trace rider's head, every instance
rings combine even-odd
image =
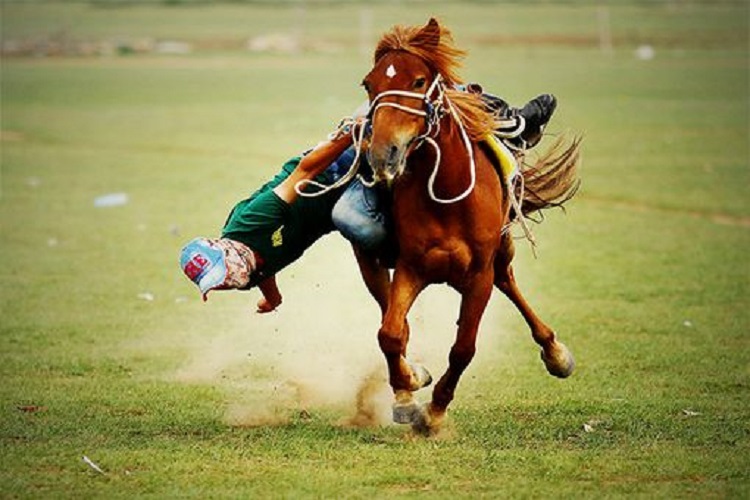
[[[196,238],[183,247],[180,260],[180,265],[186,276],[198,286],[205,301],[209,291],[225,289],[241,289],[247,287],[251,275],[256,268],[256,260],[252,251],[245,245],[236,241],[224,238],[217,239],[203,238]]]

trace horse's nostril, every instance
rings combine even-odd
[[[397,163],[398,155],[399,151],[397,147],[395,145],[390,147],[388,157],[388,164],[394,165],[393,164]]]

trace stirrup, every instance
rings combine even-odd
[[[494,134],[501,139],[514,139],[519,137],[524,132],[526,125],[526,121],[524,117],[520,115],[517,115],[509,118],[503,118],[495,120],[495,130]]]

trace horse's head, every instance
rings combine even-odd
[[[427,60],[410,48],[417,47],[424,52],[437,49],[440,41],[441,27],[432,18],[427,25],[408,34],[408,45],[383,48],[383,41],[376,52],[374,68],[364,77],[363,84],[371,101],[369,114],[372,130],[369,142],[368,159],[377,180],[391,181],[404,171],[407,157],[418,144],[418,139],[428,133],[436,118],[436,104],[442,100],[442,86],[439,73],[431,67]]]

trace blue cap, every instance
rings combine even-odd
[[[204,238],[196,238],[188,243],[181,251],[180,265],[185,275],[193,281],[199,288],[205,301],[209,291],[224,284],[227,274],[227,268],[223,251],[208,239]]]

